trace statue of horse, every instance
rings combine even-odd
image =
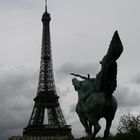
[[[86,132],[88,133],[91,138],[91,140],[94,140],[96,135],[99,131],[101,127],[98,122],[100,119],[104,117],[106,121],[106,128],[104,132],[104,140],[108,137],[110,128],[112,123],[113,118],[114,120],[115,113],[117,109],[117,102],[114,96],[109,97],[105,97],[105,93],[103,92],[96,92],[92,93],[86,97],[86,99],[84,102],[81,98],[86,95],[82,95],[86,93],[82,92],[81,91],[82,89],[81,85],[81,81],[80,81],[75,78],[73,78],[72,82],[76,91],[78,92],[78,102],[76,106],[76,111],[80,119],[80,120],[84,127]],[[92,126],[94,126],[94,131],[92,134]]]
[[[104,132],[104,136],[103,139],[106,140],[109,134],[111,125],[115,115],[115,113],[117,109],[117,102],[113,94],[117,86],[117,63],[116,61],[120,56],[123,51],[123,47],[117,31],[116,30],[113,37],[108,50],[107,54],[105,55],[100,63],[101,65],[101,69],[99,73],[97,74],[95,78],[90,78],[90,76],[88,73],[88,77],[82,76],[78,74],[71,73],[71,75],[85,79],[82,81],[80,81],[75,78],[72,79],[72,82],[75,89],[78,93],[78,102],[76,106],[76,111],[80,119],[80,120],[89,136],[91,140],[95,140],[95,137],[101,128],[101,127],[98,122],[101,118],[105,118],[106,122],[106,128]],[[92,126],[94,126],[94,131],[92,134]]]

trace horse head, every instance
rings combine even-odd
[[[77,78],[73,78],[72,81],[72,83],[76,91],[79,91],[81,88],[81,81],[77,80]]]

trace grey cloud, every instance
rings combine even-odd
[[[17,7],[18,6],[22,6],[26,7],[30,5],[30,6],[37,5],[34,3],[32,3],[32,0],[27,0],[29,1],[24,2],[21,0],[16,0],[12,1],[1,1],[1,7],[5,7],[4,6],[8,8],[7,5],[8,7],[10,3],[10,8],[12,8],[12,6]]]
[[[130,80],[132,80],[130,81],[136,84],[140,84],[140,73],[135,74],[133,77],[132,76]]]
[[[95,76],[99,70],[98,64],[94,63],[83,63],[85,64],[79,63],[66,63],[62,65],[61,66],[57,71],[56,69],[56,74],[61,77],[69,76],[71,72],[81,74],[87,75],[89,73],[92,75],[90,76]]]
[[[75,112],[76,104],[72,104],[70,107],[70,113],[74,113]]]
[[[120,108],[121,107],[132,107],[139,106],[140,104],[140,93],[135,91],[131,91],[128,87],[120,85],[119,85],[117,89],[114,94],[114,95],[116,98],[118,102]]]
[[[59,83],[59,85],[58,83],[59,87],[57,86],[56,90],[58,95],[63,96],[64,97],[68,95],[66,94],[69,94],[71,90],[69,85],[72,85],[70,84],[66,85]],[[66,86],[62,89],[61,90],[60,86],[63,86],[61,85]]]
[[[33,97],[35,97],[36,93],[36,83],[37,81],[36,72],[31,72],[31,70],[27,70],[23,69],[24,70],[14,69],[14,70],[9,68],[9,69],[2,71],[1,69],[0,76],[0,121],[0,137],[4,139],[3,140],[10,136],[10,135],[14,135],[15,133],[19,134],[26,125],[28,122],[30,114],[32,109],[33,103]],[[14,132],[13,134],[11,133]]]
[[[86,136],[86,134],[84,128],[80,122],[78,116],[72,123],[73,129],[72,127],[72,132],[75,137],[78,138],[85,136]]]

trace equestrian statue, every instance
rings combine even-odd
[[[110,128],[115,115],[115,113],[117,109],[117,102],[113,94],[117,86],[117,59],[119,58],[123,51],[123,46],[117,31],[115,31],[107,53],[100,62],[101,66],[101,71],[97,74],[95,78],[91,78],[89,74],[86,76],[88,77],[77,74],[72,73],[70,74],[76,77],[79,77],[84,80],[78,80],[77,78],[73,78],[72,81],[74,88],[78,93],[78,102],[76,106],[76,112],[78,115],[81,122],[84,127],[86,132],[89,136],[90,140],[95,140],[96,135],[99,131],[101,128],[100,124],[98,123],[101,118],[105,118],[106,122],[106,128],[104,132],[103,140],[106,140],[110,132]],[[94,131],[92,133],[92,127],[94,127]]]

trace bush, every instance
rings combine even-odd
[[[119,123],[119,125],[117,129],[118,133],[117,131],[118,134],[123,134],[135,136],[139,134],[140,132],[140,115],[136,116],[135,116],[131,114],[127,114],[129,115],[125,115],[121,116]]]

